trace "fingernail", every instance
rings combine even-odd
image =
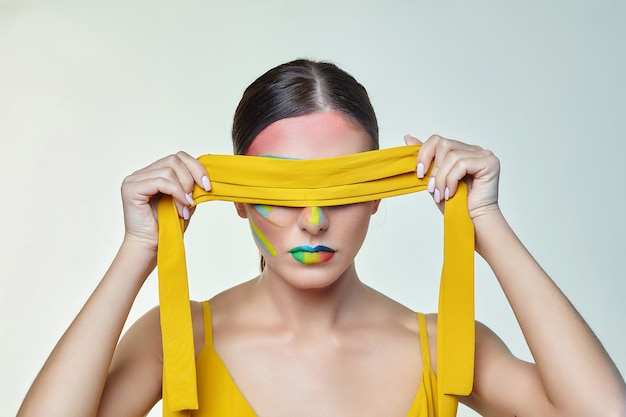
[[[427,188],[427,191],[432,194],[435,190],[435,181],[434,177],[430,177]]]
[[[425,168],[423,164],[421,162],[417,164],[417,175],[420,179],[424,178],[425,172]]]
[[[209,179],[207,175],[203,176],[201,180],[204,190],[208,192],[209,191],[211,190],[211,184]]]
[[[192,193],[187,193],[189,194],[185,194],[186,199],[189,204],[192,205],[194,204],[194,199],[193,201]]]
[[[444,191],[444,198],[446,201],[449,200],[450,196],[450,191],[448,187],[446,187]]]
[[[184,220],[189,220],[190,216],[189,208],[186,206],[184,206],[182,210],[183,212],[183,216]]]

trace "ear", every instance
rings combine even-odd
[[[245,205],[242,203],[234,203],[238,216],[245,219],[249,217],[248,216]]]
[[[371,213],[372,215],[376,213],[379,207],[381,200],[379,199],[380,200],[376,200],[373,202],[372,209]]]

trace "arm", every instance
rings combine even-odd
[[[87,416],[96,414],[116,344],[133,301],[143,281],[148,275],[155,261],[132,245],[124,243],[108,271],[94,292],[56,346],[46,362],[32,386],[18,413],[18,417],[47,415],[56,416]]]
[[[480,343],[475,392],[469,402],[479,408],[486,406],[490,399],[509,398],[509,404],[498,404],[497,411],[527,415],[582,416],[623,416],[626,412],[626,389],[622,378],[601,344],[569,301],[523,246],[506,222],[499,211],[495,212],[475,219],[477,250],[491,266],[516,316],[535,361],[536,365],[528,364],[515,359],[503,349],[495,336],[485,329],[478,333]],[[491,356],[500,358],[498,367],[488,362]]]
[[[535,361],[533,365],[514,358],[497,336],[484,326],[477,325],[476,366],[474,392],[463,401],[485,415],[548,416],[626,416],[626,389],[623,379],[600,343],[572,305],[520,242],[502,215],[497,204],[499,167],[499,162],[493,154],[480,148],[435,136],[425,142],[417,159],[426,167],[433,165],[431,173],[433,185],[430,189],[437,203],[454,194],[459,181],[464,180],[470,183],[468,206],[475,227],[476,249],[492,268],[516,316]]]
[[[156,264],[157,225],[154,213],[155,197],[162,193],[174,196],[181,217],[189,218],[187,193],[192,189],[194,182],[202,184],[206,174],[202,165],[186,154],[180,153],[156,162],[126,178],[122,187],[126,230],[124,240],[113,262],[98,286],[52,352],[30,389],[18,413],[18,417],[35,416],[53,416],[144,415],[160,397],[161,377],[161,352],[158,310],[148,313],[131,328],[116,350],[116,345],[133,302],[141,286]],[[133,390],[124,389],[132,384]]]

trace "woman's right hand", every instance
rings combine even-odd
[[[144,415],[158,400],[161,394],[162,354],[158,309],[153,310],[132,326],[120,342],[120,336],[132,305],[143,283],[154,268],[158,236],[156,210],[158,199],[163,195],[172,195],[180,217],[190,218],[190,194],[197,183],[204,189],[210,188],[207,172],[201,163],[186,153],[180,152],[159,160],[125,178],[121,188],[123,202],[125,226],[124,242],[100,283],[56,346],[32,385],[18,413],[19,417],[46,416]],[[96,336],[93,329],[98,329]]]
[[[125,242],[133,242],[145,246],[148,250],[156,251],[158,238],[157,209],[157,204],[161,195],[171,195],[175,203],[179,216],[187,221],[190,219],[193,210],[189,208],[193,202],[191,195],[195,183],[207,191],[211,188],[209,177],[203,165],[196,159],[182,151],[161,159],[133,173],[124,179],[121,189],[123,204],[125,227]]]

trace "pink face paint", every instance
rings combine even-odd
[[[335,250],[327,247],[319,245],[315,247],[308,245],[302,245],[291,249],[290,252],[294,259],[304,264],[319,264],[324,263],[330,260],[334,255]]]

